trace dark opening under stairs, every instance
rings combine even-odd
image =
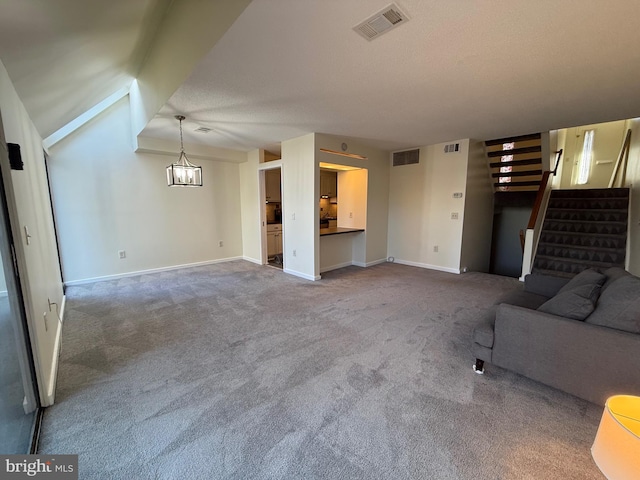
[[[532,272],[564,277],[572,277],[585,269],[592,268],[602,271],[614,266],[625,268],[629,199],[629,188],[606,188],[596,189],[553,190],[552,189],[533,265]]]

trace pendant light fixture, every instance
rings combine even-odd
[[[170,165],[166,168],[168,187],[177,186],[202,187],[202,167],[191,164],[189,161],[184,151],[183,140],[182,122],[186,117],[182,115],[176,115],[175,118],[180,122],[180,143],[181,149],[179,158],[177,162]]]

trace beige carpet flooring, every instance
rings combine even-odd
[[[321,281],[312,282],[290,276],[276,269],[238,261],[121,279],[68,288],[56,403],[44,413],[40,453],[78,454],[81,479],[602,479],[589,454],[602,408],[488,364],[484,377],[472,372],[471,333],[478,312],[507,290],[521,287],[515,279],[478,273],[457,275],[388,263],[366,268],[350,267],[324,274]]]

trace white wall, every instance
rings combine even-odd
[[[314,159],[315,134],[311,133],[304,136],[282,142],[281,147],[282,157],[282,200],[284,259],[284,271],[308,279],[315,280],[319,278],[319,244],[316,240],[319,233],[319,213],[318,209],[319,187],[319,170]]]
[[[350,235],[341,241],[350,243],[352,252],[351,256],[353,264],[361,266],[367,266],[367,233],[368,203],[369,199],[368,190],[368,169],[345,171],[338,173],[338,208],[337,223],[338,227],[366,229],[364,234]],[[321,264],[326,264],[326,260],[321,250]],[[373,234],[368,237],[373,240]]]
[[[475,140],[469,140],[469,150],[466,189],[464,200],[464,212],[461,256],[460,267],[462,271],[478,271],[489,272],[493,219],[493,194],[492,181],[483,142]]]
[[[350,234],[328,235],[319,237],[319,251],[320,273],[348,266],[353,265],[354,261],[353,242],[356,235],[362,236],[362,233],[348,233]]]
[[[564,156],[561,184],[562,188],[607,188],[613,168],[626,133],[625,121],[617,121],[598,124],[588,125],[566,129],[566,136],[564,144]],[[588,183],[584,185],[576,185],[578,165],[582,150],[582,146],[584,139],[584,132],[594,129],[594,143],[592,167]],[[611,162],[598,164],[596,162]]]
[[[197,160],[203,169],[203,188],[168,188],[166,182],[165,167],[178,157],[132,152],[129,101],[126,97],[50,149],[50,174],[65,282],[77,282],[150,270],[233,258],[242,256],[242,230],[240,220],[240,181],[238,164],[218,161]],[[119,259],[118,250],[126,250],[126,259]],[[224,243],[223,247],[218,246],[219,241]]]
[[[420,164],[391,167],[389,203],[389,256],[393,256],[397,262],[456,273],[460,271],[463,226],[465,211],[465,198],[454,198],[453,193],[466,191],[469,139],[455,141],[461,145],[458,152],[444,153],[444,143],[420,148]],[[451,219],[452,213],[458,213],[458,220]]]
[[[360,170],[354,170],[338,172],[337,179],[339,196],[337,223],[338,227],[353,228],[366,228],[367,204],[367,188],[368,172],[365,168]]]
[[[258,166],[261,162],[263,151],[259,150],[253,150],[247,154],[248,161],[239,165],[240,183],[242,238],[243,245],[242,254],[245,259],[255,263],[262,264],[261,243],[260,210],[262,207],[262,203],[260,199]]]
[[[2,63],[0,63],[0,106],[6,142],[20,144],[24,170],[8,170],[8,165],[2,165],[2,169],[12,222],[12,226],[26,310],[42,404],[46,406],[53,402],[61,326],[57,315],[63,316],[63,294],[43,155],[42,141],[16,92]],[[27,227],[31,238],[27,246],[23,227]],[[49,301],[56,303],[58,308],[49,309]]]

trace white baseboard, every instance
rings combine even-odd
[[[394,262],[399,264],[429,269],[446,272],[448,273],[459,274],[462,272],[458,269],[423,263],[404,260],[399,259],[395,258]]]
[[[161,272],[208,265],[238,260],[243,260],[244,258],[240,256],[230,257],[226,258],[186,264],[177,265],[152,269],[143,270],[111,275],[68,281],[64,282],[65,286],[70,286],[86,284],[129,277],[153,273],[157,273]]]
[[[330,271],[346,267],[348,266],[357,265],[355,262],[344,262],[339,264],[328,266],[322,267],[320,271],[320,273],[324,273]]]
[[[387,262],[387,258],[382,258],[384,259],[379,259],[374,261],[368,262],[355,262],[357,261],[346,262],[330,266],[322,267],[320,273],[324,273],[329,271],[338,269],[343,268],[349,266],[356,266],[364,268]]]
[[[284,268],[283,271],[288,274],[289,274],[305,279],[309,280],[314,281],[320,280],[321,278],[319,275],[317,276],[310,275],[300,272],[293,270]]]
[[[66,295],[63,295],[60,310],[57,314],[58,316],[56,324],[57,330],[53,353],[51,369],[49,373],[49,379],[48,383],[49,387],[47,391],[46,400],[46,405],[42,406],[49,406],[54,404],[55,400],[55,392],[56,388],[59,362],[59,358],[62,334],[62,328],[64,321],[64,312],[66,304]]]
[[[353,265],[366,268],[366,267],[370,267],[376,265],[387,262],[387,258],[382,258],[384,259],[380,259],[368,262],[353,262],[352,265]]]
[[[263,265],[262,261],[251,257],[243,256],[242,259],[246,261],[260,265]]]

